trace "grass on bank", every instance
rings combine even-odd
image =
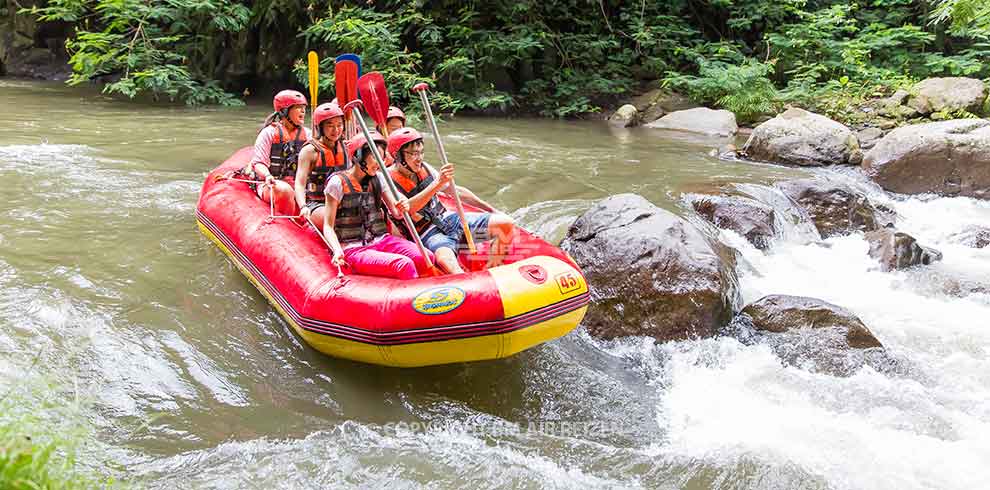
[[[80,463],[80,457],[89,442],[95,440],[93,429],[84,416],[84,406],[74,393],[66,391],[54,383],[35,376],[26,376],[0,388],[0,490],[84,490],[120,487],[112,477],[103,476]]]

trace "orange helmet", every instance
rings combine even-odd
[[[296,105],[307,105],[307,100],[303,94],[294,90],[283,90],[276,94],[273,101],[273,105],[275,112],[281,112]]]

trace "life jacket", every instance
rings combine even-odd
[[[419,219],[413,218],[417,232],[421,235],[428,229],[431,224],[438,227],[443,233],[449,235],[451,231],[447,230],[443,220],[447,211],[435,194],[426,205],[414,214],[419,214]],[[408,178],[396,168],[391,174],[393,181],[407,198],[411,198],[429,187],[435,180],[432,174],[427,171],[427,177],[421,179],[417,174],[414,181]],[[405,227],[401,227],[405,231]]]
[[[343,193],[341,201],[338,205],[336,215],[334,229],[340,242],[345,243],[360,241],[364,246],[388,232],[383,214],[384,210],[381,199],[381,187],[377,178],[367,178],[363,180],[364,190],[355,187],[348,175],[343,174],[339,176],[343,182]]]
[[[278,129],[278,138],[271,144],[269,171],[273,177],[280,179],[295,175],[299,153],[306,140],[306,133],[302,126],[298,127],[296,132],[291,141],[287,139],[282,123],[277,122],[272,125]]]
[[[332,161],[328,162],[326,148],[322,143],[314,139],[310,139],[304,146],[308,145],[312,146],[319,154],[319,160],[312,166],[307,180],[306,189],[306,198],[307,202],[317,201],[320,202],[324,201],[324,189],[327,180],[333,173],[347,169],[346,162],[344,155],[344,149],[337,146],[343,146],[339,140],[333,146],[338,147],[338,151],[331,151]]]

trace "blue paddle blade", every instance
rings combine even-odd
[[[338,56],[335,60],[336,63],[340,63],[342,61],[349,61],[355,63],[357,67],[357,76],[360,77],[362,73],[361,70],[361,61],[360,56],[351,53],[347,53]]]

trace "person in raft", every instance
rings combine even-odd
[[[325,222],[324,193],[327,180],[332,174],[346,169],[345,148],[341,138],[344,128],[344,113],[335,103],[323,103],[314,110],[313,121],[317,138],[307,141],[300,151],[294,182],[294,198],[299,207],[301,215],[307,217],[315,226],[320,227]]]
[[[423,161],[423,139],[419,132],[412,128],[401,128],[390,134],[388,141],[388,151],[395,161],[390,173],[396,185],[409,200],[409,208],[418,232],[426,248],[434,252],[438,262],[450,275],[464,272],[457,259],[458,246],[466,241],[459,215],[455,212],[447,211],[437,196],[440,191],[452,196],[453,190],[449,183],[453,179],[454,169],[452,164],[445,165],[438,172]],[[514,235],[515,228],[512,218],[499,212],[466,188],[458,186],[457,190],[463,202],[487,211],[483,213],[465,213],[469,228],[477,243],[494,238],[485,268],[490,268],[501,264]]]
[[[380,132],[387,136],[393,132],[404,127],[405,126],[406,118],[402,110],[395,106],[389,106],[384,126],[379,126],[379,132]],[[392,156],[386,153],[384,156],[386,165],[390,167],[392,166],[394,162]]]
[[[412,279],[418,277],[418,270],[426,270],[427,264],[417,245],[405,239],[388,233],[385,219],[386,207],[399,210],[408,210],[409,202],[404,199],[397,204],[382,191],[382,186],[378,172],[382,169],[374,158],[364,135],[358,135],[348,141],[347,150],[354,164],[347,170],[333,174],[328,180],[325,191],[325,220],[323,228],[326,237],[330,243],[333,255],[332,262],[339,267],[349,266],[353,273],[402,279]],[[373,133],[373,141],[381,151],[385,151],[386,139],[378,133]]]
[[[265,184],[258,186],[252,185],[260,198],[266,202],[270,202],[274,194],[276,215],[296,215],[297,211],[292,182],[299,153],[305,142],[310,139],[309,132],[303,126],[307,104],[305,96],[299,92],[292,90],[284,90],[276,94],[273,101],[274,113],[268,116],[256,139],[253,155],[248,166],[242,172],[254,180],[263,180]]]

